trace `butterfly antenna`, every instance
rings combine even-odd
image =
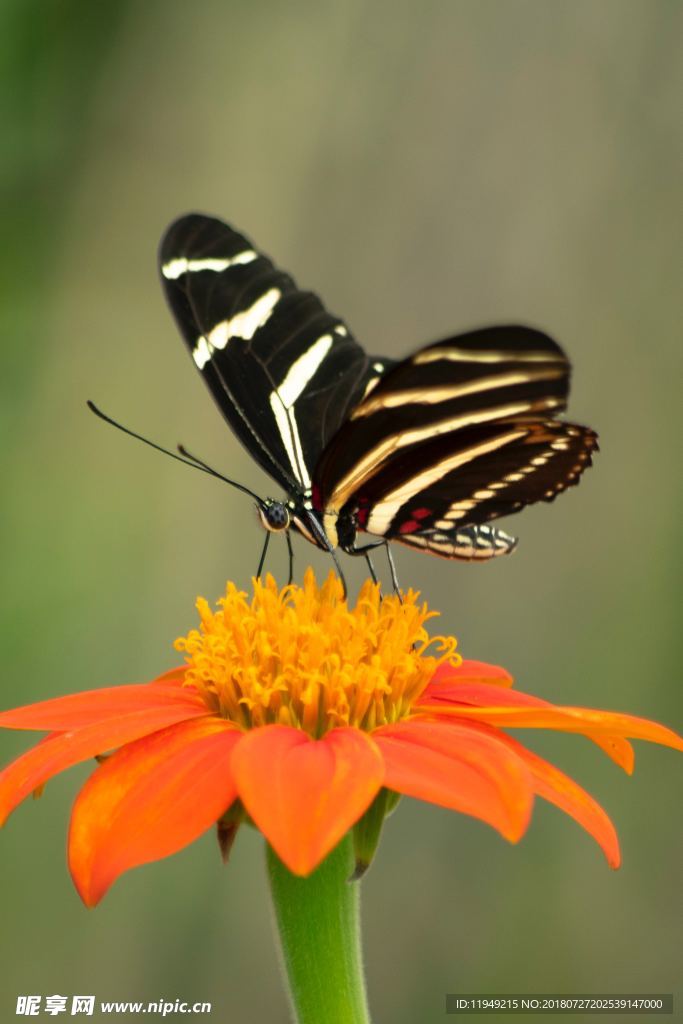
[[[197,456],[190,452],[183,444],[178,444],[177,449],[180,454],[188,463],[221,480],[228,483],[252,497],[260,504],[262,500],[260,497],[243,485],[219,473]]]
[[[231,485],[259,502],[261,501],[260,497],[243,485],[223,475],[210,467],[201,460],[192,455],[179,445],[180,455],[146,438],[115,420],[100,409],[91,400],[87,400],[87,406],[96,416],[105,422],[131,437],[140,441],[150,447],[184,464],[201,471]]]

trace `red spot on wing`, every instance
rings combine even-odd
[[[319,485],[314,484],[312,490],[312,502],[313,506],[316,511],[321,512],[322,510],[321,494]]]
[[[420,523],[414,519],[410,519],[400,525],[399,530],[401,534],[414,532],[420,529]]]
[[[357,521],[359,526],[363,528],[367,525],[370,510],[369,507],[359,508],[356,515]]]
[[[413,509],[411,513],[414,519],[421,520],[431,515],[433,510],[423,507],[419,507],[421,508]]]

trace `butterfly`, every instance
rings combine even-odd
[[[598,444],[592,429],[560,420],[569,392],[570,363],[561,347],[543,332],[517,324],[483,327],[425,346],[401,361],[367,355],[344,322],[328,312],[315,294],[302,290],[247,238],[217,218],[195,213],[179,217],[165,232],[159,250],[160,275],[168,303],[193,360],[227,422],[255,460],[284,489],[285,499],[257,499],[261,523],[269,533],[285,532],[291,549],[290,528],[324,550],[359,554],[392,540],[448,559],[484,560],[513,551],[517,539],[488,523],[540,500],[549,501],[579,480]]]

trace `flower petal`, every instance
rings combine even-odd
[[[420,698],[420,710],[431,708],[437,712],[444,704],[457,707],[470,706],[487,708],[499,706],[512,707],[534,707],[553,708],[550,703],[534,696],[511,689],[501,692],[500,688],[486,683],[466,682],[452,684],[448,682],[432,689],[428,687]],[[634,754],[631,744],[622,737],[587,732],[584,734],[603,750],[612,760],[629,774],[633,772]]]
[[[94,907],[120,874],[133,867],[168,856],[187,845],[214,824],[234,800],[236,789],[230,766],[230,753],[244,735],[224,720],[213,717],[181,722],[123,747],[98,767],[82,789],[74,805],[69,834],[69,866],[75,884],[85,904]]]
[[[507,736],[506,741],[511,747],[526,763],[533,776],[535,793],[554,804],[577,821],[600,845],[610,866],[614,868],[619,867],[620,861],[619,841],[614,826],[605,812],[595,800],[574,781],[552,765],[527,749],[511,737]]]
[[[442,704],[450,704],[481,707],[502,706],[507,707],[524,706],[552,706],[549,702],[521,691],[506,688],[502,690],[500,686],[485,681],[473,680],[454,681],[450,679],[436,685],[431,682],[420,697],[420,705],[438,706]]]
[[[588,735],[603,735],[634,739],[643,739],[683,751],[683,739],[674,732],[661,724],[636,716],[614,712],[568,706],[520,707],[507,707],[501,706],[481,707],[450,705],[443,704],[437,714],[464,720],[474,719],[501,728],[545,728]],[[434,711],[434,702],[416,706],[416,711]]]
[[[385,785],[392,790],[477,817],[495,828],[510,841],[518,841],[528,825],[533,801],[533,791],[530,774],[524,762],[499,738],[467,723],[411,719],[378,729],[372,735],[383,756],[386,768]]]
[[[101,722],[96,721],[75,731],[54,733],[11,763],[0,774],[0,826],[5,822],[9,814],[32,792],[56,774],[76,764],[179,722],[210,715],[204,703],[192,704],[165,701],[156,707],[127,712]]]
[[[509,687],[513,685],[513,678],[508,671],[500,666],[470,659],[464,659],[456,668],[445,662],[438,666],[425,693],[432,687],[438,687],[444,684],[457,683],[482,682],[504,687]]]
[[[604,735],[592,733],[586,733],[587,737],[600,748],[609,758],[629,775],[633,773],[635,761],[635,755],[633,747],[629,741],[620,736]]]
[[[187,671],[187,665],[181,665],[168,670],[157,677],[146,685],[165,685],[182,686],[184,682]]]
[[[232,763],[239,794],[249,814],[290,871],[299,875],[309,874],[325,857],[367,809],[382,784],[383,778],[382,760],[371,738],[357,729],[344,727],[329,731],[319,740],[313,740],[305,732],[285,726],[270,725],[247,734],[233,753]]]
[[[76,729],[132,712],[145,711],[151,714],[157,709],[167,709],[172,704],[180,710],[187,709],[189,718],[196,713],[195,709],[200,708],[206,714],[207,708],[194,689],[165,685],[151,686],[147,683],[101,689],[72,694],[17,708],[0,713],[0,727],[15,729],[57,731],[62,732]]]

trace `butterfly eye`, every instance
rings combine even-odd
[[[258,510],[262,525],[267,530],[271,532],[277,532],[288,529],[290,523],[290,515],[289,510],[283,502],[275,501],[271,501],[258,506]]]

